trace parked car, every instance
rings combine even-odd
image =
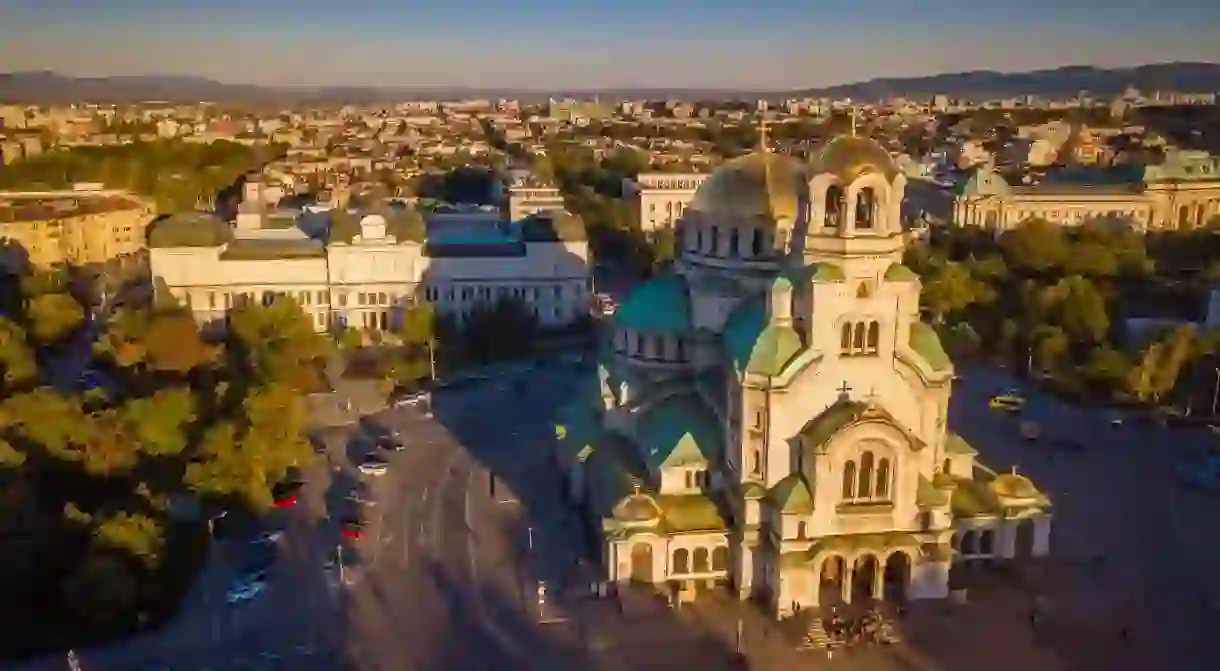
[[[277,508],[285,508],[293,506],[298,502],[298,494],[304,483],[298,480],[290,480],[279,483],[273,487],[273,505]]]
[[[381,476],[388,472],[389,464],[383,459],[374,456],[367,459],[358,466],[358,470],[363,474],[373,476]]]

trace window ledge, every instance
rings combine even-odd
[[[855,514],[862,515],[885,514],[893,513],[894,505],[892,501],[849,501],[847,502],[841,502],[836,505],[836,512],[840,514]]]

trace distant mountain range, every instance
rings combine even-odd
[[[357,103],[415,99],[508,98],[536,100],[549,98],[678,99],[820,97],[851,98],[863,101],[878,100],[894,96],[921,97],[942,94],[963,98],[1004,97],[1027,94],[1068,95],[1084,90],[1100,95],[1115,95],[1132,86],[1142,91],[1220,92],[1220,63],[1178,62],[1109,69],[1086,66],[1073,66],[1019,73],[976,71],[911,78],[882,78],[856,83],[794,91],[754,91],[718,89],[649,88],[592,90],[479,89],[464,87],[278,87],[222,83],[202,77],[163,76],[72,77],[48,71],[0,74],[0,101],[36,103],[165,101],[169,102],[276,103]]]

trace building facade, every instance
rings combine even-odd
[[[587,243],[581,221],[562,212],[543,212],[506,225],[482,226],[479,236],[451,225],[431,225],[415,210],[386,207],[367,213],[334,212],[320,232],[305,224],[305,217],[267,211],[256,192],[262,185],[251,183],[234,226],[201,213],[178,215],[157,223],[150,233],[150,265],[157,292],[188,306],[202,323],[222,320],[228,310],[246,301],[266,302],[281,294],[293,297],[320,331],[343,326],[382,331],[395,328],[403,311],[422,299],[459,319],[503,297],[521,300],[545,326],[563,325],[587,314],[591,290]]]
[[[1198,151],[1170,150],[1164,162],[1127,175],[1110,172],[1107,180],[1048,181],[1034,186],[1011,185],[994,171],[986,167],[979,168],[960,188],[954,200],[954,223],[963,226],[979,226],[997,230],[1007,230],[1030,218],[1038,218],[1065,225],[1077,225],[1095,219],[1122,220],[1138,230],[1188,230],[1205,226],[1211,218],[1220,216],[1220,159]]]
[[[60,264],[83,265],[104,262],[115,257],[137,253],[145,247],[146,229],[156,214],[152,205],[127,192],[110,190],[65,190],[47,191],[0,192],[0,238],[12,245],[19,245],[33,265],[46,267]]]
[[[693,200],[700,185],[708,178],[709,174],[691,173],[680,174],[672,173],[651,172],[639,174],[635,180],[624,185],[624,196],[633,199],[639,215],[640,229],[646,232],[675,225]]]
[[[652,583],[685,600],[708,584],[727,584],[742,598],[758,598],[779,618],[805,608],[870,598],[917,599],[946,597],[952,568],[975,559],[1031,557],[1047,554],[1051,516],[1049,500],[1024,475],[992,471],[979,460],[977,451],[946,427],[954,370],[933,328],[919,320],[919,278],[901,263],[904,249],[900,212],[906,180],[883,148],[867,138],[839,137],[829,143],[809,166],[764,150],[725,163],[704,182],[679,223],[678,256],[672,271],[638,288],[615,315],[614,331],[585,394],[565,409],[557,434],[557,458],[565,472],[565,488],[600,536],[607,580]]]

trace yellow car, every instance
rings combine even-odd
[[[994,410],[1002,410],[1015,413],[1023,410],[1025,403],[1025,399],[1015,394],[1003,394],[991,398],[989,402],[989,407]]]

